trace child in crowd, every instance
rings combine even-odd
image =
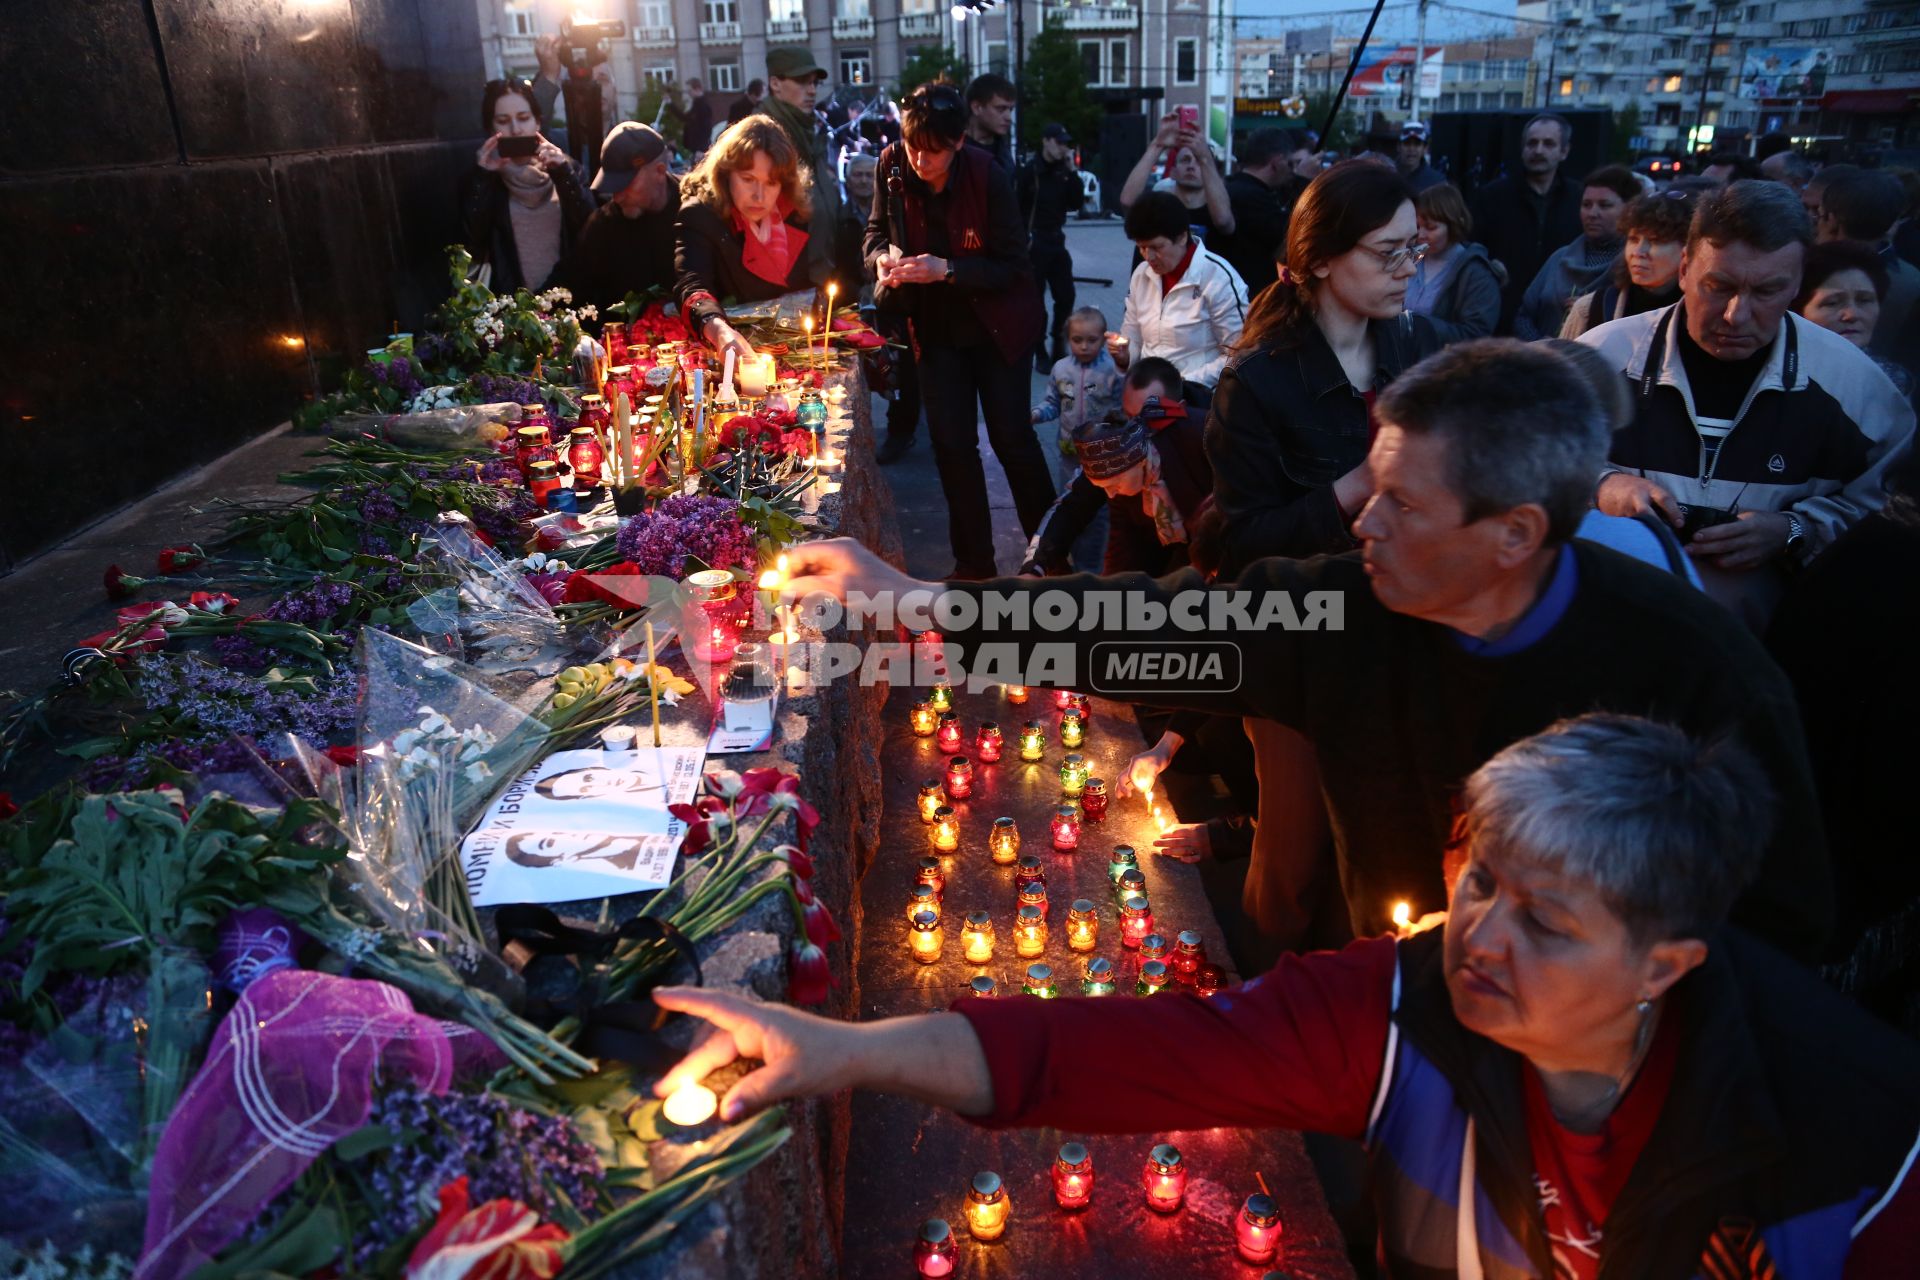
[[[1073,439],[1074,431],[1088,423],[1098,422],[1120,406],[1124,377],[1105,348],[1106,318],[1097,307],[1078,308],[1069,317],[1067,331],[1070,354],[1053,365],[1043,402],[1032,411],[1033,423],[1058,422],[1056,473],[1061,488],[1069,484],[1077,467]]]

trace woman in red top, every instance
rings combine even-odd
[[[761,301],[810,286],[804,260],[811,197],[809,175],[784,131],[768,117],[754,115],[726,129],[683,183],[676,252],[677,298],[690,331],[720,352],[733,348],[743,357],[753,354],[750,344],[728,324],[722,302]]]
[[[1134,1133],[1226,1126],[1314,1130],[1365,1140],[1389,1275],[1501,1277],[1851,1277],[1909,1274],[1920,1227],[1920,1048],[1870,1019],[1781,954],[1723,925],[1732,901],[1757,871],[1773,808],[1762,770],[1732,741],[1698,744],[1678,730],[1636,717],[1590,713],[1508,746],[1469,778],[1454,854],[1464,856],[1443,928],[1285,960],[1265,976],[1214,996],[963,1000],[951,1012],[852,1025],[689,988],[657,992],[660,1005],[701,1015],[718,1029],[659,1084],[662,1094],[742,1055],[766,1062],[732,1088],[721,1108],[728,1120],[780,1099],[864,1086],[946,1106],[984,1125]]]

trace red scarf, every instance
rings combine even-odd
[[[743,240],[742,258],[744,267],[757,277],[783,288],[787,286],[793,266],[803,253],[809,237],[805,231],[785,222],[792,211],[792,205],[783,193],[776,206],[771,231],[764,242],[754,235],[747,223],[735,209],[732,219]]]
[[[1163,286],[1163,297],[1179,283],[1188,269],[1199,246],[1190,231],[1188,235],[1189,246],[1182,260],[1173,271],[1162,276]]]

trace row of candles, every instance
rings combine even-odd
[[[1259,1266],[1275,1261],[1283,1232],[1276,1201],[1263,1190],[1247,1197],[1235,1222],[1235,1245],[1242,1259]],[[1156,1213],[1173,1214],[1183,1208],[1189,1167],[1176,1145],[1162,1142],[1151,1148],[1142,1167],[1141,1186],[1146,1206]],[[985,1170],[975,1175],[968,1189],[963,1211],[970,1234],[977,1242],[990,1243],[1003,1237],[1012,1213],[1012,1204],[1000,1174]],[[1065,1142],[1050,1170],[1054,1201],[1063,1212],[1076,1213],[1090,1207],[1096,1179],[1092,1155],[1083,1143]],[[948,1221],[934,1217],[922,1223],[914,1252],[917,1273],[924,1277],[949,1277],[958,1266],[958,1250]]]

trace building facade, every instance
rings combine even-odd
[[[1533,61],[1535,42],[1530,36],[1428,44],[1428,62],[1439,61],[1438,93],[1414,103],[1410,78],[1401,78],[1399,89],[1388,93],[1374,92],[1378,87],[1356,76],[1361,93],[1350,97],[1350,105],[1364,123],[1387,122],[1396,124],[1419,113],[1522,109],[1532,104],[1536,78]],[[1329,50],[1316,53],[1301,52],[1283,38],[1236,41],[1239,98],[1272,99],[1333,93],[1340,86],[1357,40],[1343,37],[1332,40]],[[1376,53],[1412,57],[1412,45],[1379,47]]]
[[[1519,5],[1519,17],[1541,24],[1534,57],[1544,74],[1538,100],[1556,105],[1638,108],[1637,151],[1683,153],[1693,146],[1713,150],[1777,130],[1816,146],[1874,149],[1920,147],[1920,5],[1910,0],[1868,0],[1836,9],[1830,0],[1536,0]]]

